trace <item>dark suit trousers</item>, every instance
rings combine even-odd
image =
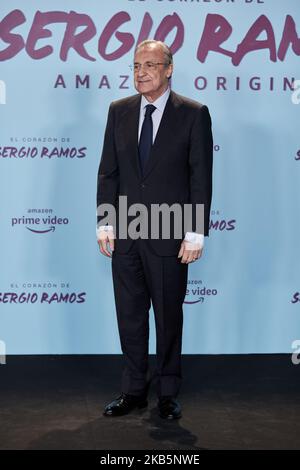
[[[154,313],[156,330],[156,363],[157,395],[177,395],[181,384],[181,357],[183,314],[182,305],[185,297],[187,285],[188,265],[181,263],[181,259],[176,256],[159,256],[153,252],[147,241],[139,239],[134,241],[129,251],[125,254],[113,252],[112,259],[112,271],[118,326],[122,351],[125,362],[122,378],[122,392],[134,395],[140,395],[147,391],[150,381],[150,374],[148,364],[149,312],[152,303]]]

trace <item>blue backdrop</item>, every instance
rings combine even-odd
[[[206,238],[203,258],[189,267],[189,282],[184,309],[183,353],[261,353],[290,352],[293,341],[299,337],[300,268],[299,263],[300,206],[299,189],[300,156],[299,119],[299,89],[293,90],[293,80],[299,79],[300,33],[299,0],[228,1],[109,0],[12,1],[0,4],[0,238],[0,340],[5,343],[7,354],[49,354],[120,353],[111,276],[111,261],[99,254],[95,236],[96,212],[96,180],[108,107],[111,101],[135,93],[130,68],[136,43],[148,37],[164,40],[173,49],[175,68],[171,87],[177,92],[207,104],[212,115],[214,139],[214,182],[210,238]],[[154,320],[151,312],[150,352],[155,352]]]

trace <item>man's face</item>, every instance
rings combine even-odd
[[[164,65],[167,61],[165,55],[161,46],[154,44],[150,44],[139,49],[136,53],[134,59],[134,64],[141,64],[142,66],[134,72],[134,82],[136,90],[145,96],[149,101],[153,101],[159,97],[164,92],[168,86],[168,79],[171,75],[173,70],[172,64]],[[147,63],[159,64],[150,69],[147,67]]]

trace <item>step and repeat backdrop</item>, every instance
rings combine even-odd
[[[209,238],[205,239],[203,258],[189,266],[188,286],[184,307],[183,353],[196,354],[293,352],[299,346],[300,332],[300,261],[299,257],[300,217],[299,179],[300,175],[300,6],[298,0],[218,0],[86,0],[10,1],[0,2],[0,344],[7,354],[73,354],[120,353],[111,274],[111,260],[101,255],[96,242],[96,183],[109,102],[135,93],[131,68],[135,45],[146,37],[165,41],[173,51],[175,68],[172,81],[174,91],[206,104],[212,116],[214,142],[214,186]],[[150,353],[155,353],[155,326],[151,309]]]

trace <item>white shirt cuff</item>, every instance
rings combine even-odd
[[[96,227],[96,233],[97,239],[100,239],[101,235],[103,235],[103,232],[107,232],[109,231],[113,232],[113,226],[111,225],[101,225]]]
[[[196,246],[201,249],[202,249],[204,245],[204,235],[193,232],[186,232],[184,240],[192,244],[198,245]]]

